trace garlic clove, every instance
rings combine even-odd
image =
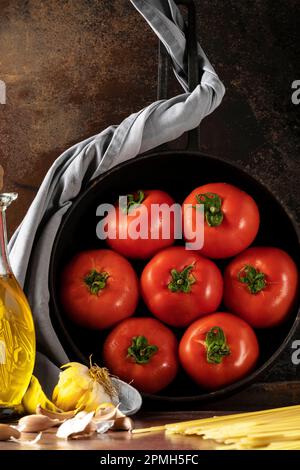
[[[11,441],[12,441],[21,445],[21,446],[26,445],[30,445],[35,446],[40,440],[42,436],[42,432],[38,433],[33,439],[26,440],[22,439],[17,439],[13,437],[11,437]]]
[[[0,424],[0,441],[6,441],[12,438],[17,439],[19,439],[21,435],[18,429],[15,428],[6,424]]]
[[[109,420],[113,420],[117,417],[116,416],[118,409],[118,408],[113,406],[105,409],[97,409],[97,410],[92,421],[96,423],[105,421]]]
[[[119,405],[117,407],[113,404],[110,402],[108,403],[103,403],[97,407],[95,412],[95,416],[100,416],[105,415],[110,412],[115,411],[116,409]]]
[[[133,428],[133,421],[128,417],[125,416],[115,419],[114,424],[111,429],[114,431],[131,431]]]
[[[53,391],[52,399],[56,406],[65,411],[71,411],[77,408],[77,403],[80,399],[82,395],[86,390],[82,388],[81,383],[79,384],[74,380],[67,384],[62,386],[60,380],[55,387]]]
[[[88,413],[84,412],[80,412],[75,416],[63,422],[59,427],[56,434],[57,437],[62,438],[69,439],[73,434],[83,433],[87,429],[91,429],[87,427],[91,422],[95,413],[93,412]]]
[[[60,424],[59,420],[55,419],[52,419],[47,416],[41,415],[36,415],[38,414],[34,415],[29,415],[24,417],[19,420],[19,424],[18,427],[19,431],[26,433],[37,432],[45,431],[47,429],[51,428]]]
[[[77,363],[69,363],[61,366],[62,371],[59,375],[59,379],[58,383],[59,387],[64,388],[68,386],[76,380],[80,384],[80,388],[87,390],[92,383],[92,379],[89,373],[89,368],[83,364]]]
[[[48,417],[49,418],[58,420],[60,424],[61,423],[63,422],[67,419],[72,418],[76,414],[76,410],[65,412],[58,412],[50,411],[45,409],[40,405],[38,405],[36,409],[36,414],[39,415],[43,415]]]
[[[111,397],[104,391],[103,386],[95,381],[94,380],[88,390],[84,393],[82,395],[76,404],[76,408],[83,409],[88,412],[91,411],[95,411],[95,410],[101,402],[111,402]]]
[[[122,413],[119,409],[119,405],[116,409],[116,414],[115,419],[122,418],[126,417],[125,416],[124,413]]]
[[[97,432],[106,432],[102,430],[101,426],[102,422],[104,425],[108,422],[112,422],[112,425],[107,428],[111,428],[113,430],[133,430],[133,421],[125,415],[119,410],[119,406],[116,407],[109,407],[103,408],[99,407],[96,411],[93,421],[99,427],[97,428],[101,430]]]
[[[66,369],[70,370],[71,367],[77,370],[78,372],[83,374],[83,376],[86,372],[87,368],[88,367],[83,364],[76,362],[70,362],[65,364],[60,367],[62,370]]]
[[[99,405],[98,406],[96,410],[96,412],[99,412],[104,411],[104,412],[111,409],[111,408],[115,408],[116,406],[111,402],[104,402]],[[119,406],[118,404],[117,406]]]

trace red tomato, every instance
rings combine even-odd
[[[157,320],[152,318],[130,318],[117,325],[107,337],[104,344],[103,353],[104,362],[112,374],[127,382],[132,383],[134,387],[143,392],[150,393],[155,393],[163,389],[172,382],[176,375],[178,367],[178,345],[175,335],[165,326]]]
[[[179,356],[182,366],[190,377],[199,385],[203,388],[211,391],[219,389],[237,381],[241,379],[251,372],[255,365],[259,355],[259,345],[255,334],[252,328],[245,322],[241,319],[229,313],[218,312],[197,320],[187,329],[182,338],[179,347]]]
[[[88,328],[102,329],[110,327],[121,320],[130,316],[134,313],[138,300],[138,282],[136,274],[129,262],[120,255],[110,250],[104,249],[100,250],[92,250],[79,253],[70,261],[63,272],[61,280],[61,298],[64,309],[70,318],[76,323]]]
[[[148,190],[146,191],[140,191],[136,194],[127,195],[128,201],[128,206],[124,209],[120,209],[118,204],[115,208],[115,211],[111,211],[106,218],[107,243],[111,248],[125,256],[130,258],[149,259],[158,251],[173,244],[175,236],[174,223],[174,212],[170,211],[170,207],[174,204],[174,200],[165,192],[158,190]],[[163,204],[162,210],[155,214],[151,214],[151,209]],[[138,232],[134,239],[132,236],[134,232]]]
[[[283,322],[289,313],[295,299],[297,291],[298,277],[297,268],[294,262],[287,253],[280,249],[269,247],[253,247],[246,250],[229,263],[225,271],[224,284],[224,302],[228,309],[237,314],[255,328],[266,328],[275,326]]]
[[[183,247],[170,247],[160,252],[153,257],[144,269],[141,278],[141,291],[144,300],[151,313],[166,323],[173,326],[180,327],[187,326],[199,316],[216,311],[222,299],[223,287],[223,282],[221,274],[217,266],[211,261],[190,250],[187,250]]]
[[[194,189],[185,200],[183,205],[184,219],[184,232],[186,240],[193,243],[196,237],[193,234],[199,230],[204,229],[204,243],[200,251],[204,256],[214,258],[225,258],[234,256],[249,246],[253,241],[258,231],[259,225],[259,213],[257,205],[251,196],[234,186],[226,183],[211,183]],[[204,227],[200,226],[196,226],[196,208],[187,211],[187,207],[196,204],[204,204]]]

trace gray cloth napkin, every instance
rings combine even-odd
[[[21,285],[25,288],[34,315],[38,350],[44,354],[42,371],[38,368],[38,375],[52,383],[56,380],[57,370],[47,363],[46,357],[58,365],[68,362],[68,358],[52,326],[49,314],[48,272],[52,246],[62,219],[80,192],[83,185],[112,167],[166,142],[176,139],[185,132],[198,126],[204,117],[211,113],[221,102],[225,91],[224,87],[200,46],[198,48],[201,81],[192,93],[187,92],[187,65],[185,61],[186,39],[183,32],[184,23],[180,11],[172,0],[130,0],[134,6],[146,20],[165,46],[172,60],[174,72],[186,93],[167,100],[156,101],[145,108],[131,115],[118,125],[114,125],[66,150],[53,164],[44,179],[37,194],[21,224],[14,234],[9,244],[9,251],[12,268]],[[37,355],[37,367],[42,355]]]

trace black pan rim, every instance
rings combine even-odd
[[[91,190],[112,173],[122,170],[122,168],[133,165],[138,161],[170,155],[176,154],[186,156],[193,155],[199,158],[208,158],[234,168],[242,173],[254,183],[260,185],[262,189],[278,203],[286,214],[300,243],[300,230],[294,219],[293,214],[283,201],[279,199],[261,179],[250,174],[239,164],[228,160],[219,156],[215,156],[200,152],[196,150],[160,150],[162,151],[151,152],[139,155],[129,160],[123,162],[109,169],[102,174],[96,177],[74,200],[70,208],[64,216],[55,238],[50,258],[49,275],[49,281],[50,303],[52,306],[51,312],[54,316],[61,330],[60,333],[56,332],[64,347],[68,345],[68,349],[84,363],[88,363],[86,357],[80,352],[67,331],[60,315],[55,293],[54,281],[55,253],[58,246],[61,234],[62,234],[70,216],[76,208]],[[281,344],[268,360],[246,377],[221,389],[215,391],[202,393],[198,395],[182,396],[155,395],[143,393],[142,395],[145,399],[158,402],[171,402],[175,403],[192,402],[204,402],[217,400],[233,394],[250,385],[260,377],[266,370],[270,368],[286,348],[297,328],[300,322],[300,306],[298,306],[297,312],[293,323],[287,335]]]

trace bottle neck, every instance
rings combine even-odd
[[[11,273],[11,269],[9,261],[7,246],[7,240],[6,217],[6,210],[4,207],[0,207],[0,276],[7,275]]]

